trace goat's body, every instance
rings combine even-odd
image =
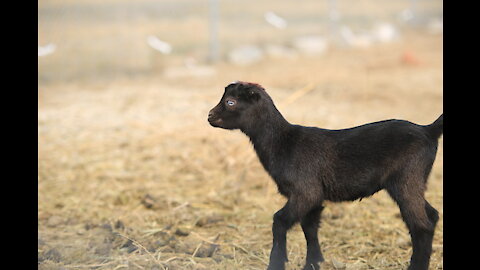
[[[285,261],[288,261],[286,249],[286,233],[295,223],[300,222],[307,241],[307,255],[305,269],[319,269],[319,264],[323,259],[317,236],[323,201],[351,201],[370,196],[384,188],[398,205],[402,216],[412,237],[413,250],[409,270],[428,270],[434,230],[439,217],[437,212],[424,198],[426,183],[436,156],[438,140],[443,130],[443,115],[430,125],[420,125],[402,120],[388,120],[371,123],[347,129],[333,130],[296,125],[292,125],[285,120],[262,87],[256,84],[237,82],[228,86],[221,102],[209,113],[209,121],[212,126],[230,129],[240,129],[249,137],[263,166],[277,184],[279,192],[289,199],[284,207],[275,213],[273,220],[273,243],[268,270],[283,270]],[[225,102],[233,108],[226,107]]]
[[[266,135],[271,138],[256,138],[252,139],[253,144],[261,163],[277,184],[280,193],[288,198],[291,193],[299,191],[308,192],[315,190],[322,193],[324,199],[337,202],[342,201],[351,201],[370,196],[394,182],[405,167],[421,165],[424,169],[424,175],[428,176],[436,154],[438,139],[432,136],[427,126],[423,126],[401,120],[385,120],[346,129],[333,130],[295,125],[288,125]],[[264,142],[269,140],[270,144]]]

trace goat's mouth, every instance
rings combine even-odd
[[[223,123],[223,120],[220,118],[208,118],[208,122],[209,122],[211,126],[216,127],[222,127],[219,125]]]

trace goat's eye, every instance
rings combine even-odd
[[[226,104],[230,106],[236,105],[235,104],[236,102],[232,100],[228,100],[227,102],[226,100]]]

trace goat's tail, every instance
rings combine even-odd
[[[444,114],[440,115],[438,119],[433,122],[432,124],[426,126],[427,130],[427,131],[429,134],[431,136],[436,139],[438,139],[443,133],[443,115]]]

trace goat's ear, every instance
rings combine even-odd
[[[251,89],[249,90],[248,91],[248,96],[250,100],[257,101],[260,99],[260,94]]]
[[[264,90],[260,85],[252,83],[251,82],[247,89],[248,96],[250,100],[254,101],[258,101],[261,97],[261,95],[257,92],[263,90]]]

